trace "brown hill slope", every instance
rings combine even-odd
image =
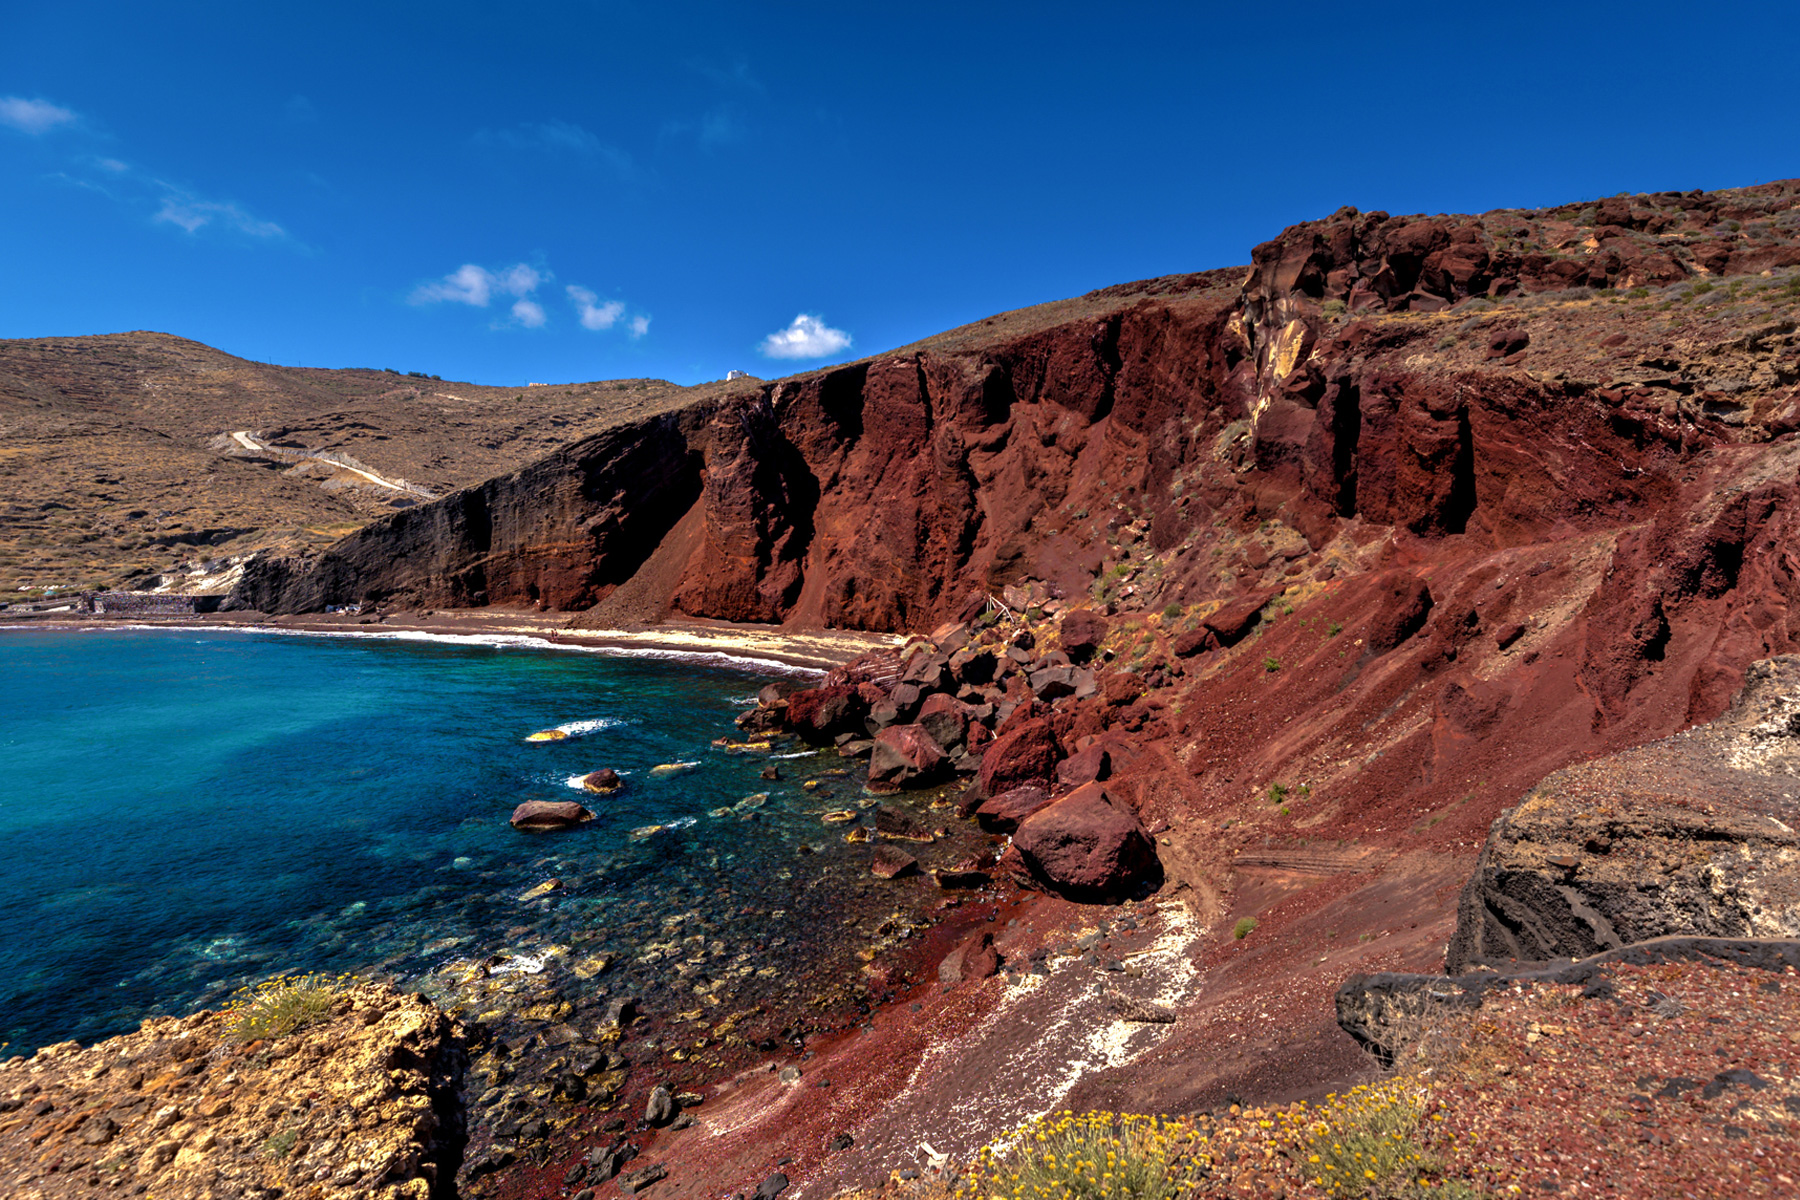
[[[289,368],[251,362],[167,334],[135,333],[0,342],[0,595],[26,587],[145,584],[180,563],[224,559],[260,549],[316,550],[378,515],[510,470],[618,419],[638,417],[706,392],[646,379],[524,389],[483,387],[374,370]]]

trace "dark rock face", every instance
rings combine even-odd
[[[524,830],[547,831],[573,828],[593,819],[594,814],[577,802],[529,801],[518,805],[511,815],[510,822],[514,828]]]
[[[1143,883],[1160,884],[1160,869],[1153,844],[1131,811],[1113,801],[1098,783],[1087,784],[1029,817],[1019,825],[1013,841],[1034,876],[1053,889],[1073,899],[1083,900],[1126,894]]]
[[[1652,939],[1586,956],[1574,962],[1445,976],[1385,972],[1351,977],[1337,990],[1335,1003],[1339,1025],[1369,1051],[1390,1065],[1397,1053],[1431,1027],[1432,1012],[1474,1009],[1488,989],[1509,987],[1517,982],[1585,985],[1594,995],[1604,994],[1608,966],[1617,963],[1638,965],[1712,958],[1741,967],[1779,972],[1800,968],[1800,939],[1726,939],[1673,936]]]
[[[1800,656],[1784,656],[1752,665],[1738,699],[1724,716],[1707,726],[1552,774],[1496,821],[1459,903],[1457,929],[1446,957],[1447,969],[1457,973],[1478,962],[1579,957],[1660,936],[1800,937],[1800,787]]]
[[[1111,768],[1110,754],[1104,746],[1096,744],[1079,751],[1057,765],[1056,772],[1058,786],[1066,790],[1072,790],[1085,784],[1105,780],[1109,776]]]

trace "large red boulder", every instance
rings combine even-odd
[[[864,721],[868,713],[868,703],[855,686],[838,684],[795,692],[788,698],[787,717],[789,725],[802,739],[815,744],[831,743],[840,733],[865,734]]]
[[[594,814],[582,805],[572,801],[528,801],[517,806],[511,815],[510,822],[514,828],[532,831],[546,831],[573,828],[593,819]]]
[[[906,786],[927,783],[938,775],[947,762],[944,750],[920,724],[890,725],[879,732],[875,740],[870,759],[868,778],[870,783]]]
[[[1057,737],[1048,719],[1040,717],[1022,722],[997,738],[984,752],[978,778],[987,795],[995,796],[1028,783],[1047,783],[1052,777],[1060,752]]]
[[[1013,842],[1036,879],[1069,898],[1077,900],[1101,900],[1130,893],[1147,884],[1159,884],[1161,871],[1152,842],[1128,808],[1112,800],[1100,783],[1089,783],[1027,818],[1015,832]]]

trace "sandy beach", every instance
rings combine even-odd
[[[371,637],[415,635],[450,640],[516,639],[555,648],[648,657],[684,658],[702,662],[819,673],[869,652],[901,643],[901,636],[838,630],[808,630],[685,619],[653,626],[598,630],[570,630],[568,614],[490,608],[441,612],[397,612],[385,614],[326,614],[270,615],[246,611],[181,617],[33,615],[0,612],[0,628],[29,629],[189,628]]]

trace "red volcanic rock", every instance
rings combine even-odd
[[[998,795],[1026,783],[1045,783],[1052,777],[1061,749],[1049,720],[1039,717],[1022,722],[997,738],[984,752],[978,778],[988,795]]]
[[[1123,893],[1160,872],[1154,846],[1131,811],[1112,801],[1100,783],[1089,783],[1027,818],[1016,831],[1013,841],[1036,878],[1072,899],[1091,900]]]
[[[581,784],[584,789],[592,793],[604,794],[616,791],[622,787],[623,782],[620,776],[611,768],[601,768],[582,777]]]
[[[1243,599],[1229,603],[1202,620],[1201,630],[1210,632],[1217,645],[1226,647],[1236,644],[1255,627],[1263,610],[1276,593],[1272,591],[1259,591]]]
[[[941,983],[952,983],[985,979],[997,973],[1003,961],[993,944],[993,934],[986,931],[973,935],[950,951],[939,964],[938,977]]]
[[[925,730],[938,745],[947,751],[962,745],[968,738],[969,718],[966,706],[952,696],[945,693],[935,693],[925,699],[919,709],[916,723]]]
[[[1015,831],[1020,823],[1050,803],[1051,797],[1047,788],[1037,784],[1028,784],[1005,792],[981,803],[973,812],[982,828],[992,833],[1009,834]]]
[[[1111,763],[1109,753],[1102,745],[1091,745],[1059,763],[1056,769],[1057,782],[1060,788],[1071,790],[1086,784],[1106,779],[1110,775]]]
[[[1381,653],[1394,648],[1421,629],[1429,616],[1434,602],[1429,588],[1423,580],[1409,572],[1394,571],[1375,577],[1371,582],[1373,614],[1368,624],[1365,639],[1368,650],[1373,653]]]
[[[890,725],[877,735],[870,759],[868,778],[871,783],[909,786],[929,781],[942,769],[946,761],[945,751],[920,724]]]
[[[829,685],[824,687],[795,692],[788,699],[787,716],[790,727],[804,740],[813,744],[828,744],[841,732],[864,733],[863,722],[868,712],[868,705],[855,686],[843,685]]]
[[[574,801],[528,801],[517,806],[511,815],[510,822],[514,828],[532,831],[547,831],[573,828],[593,819],[594,813]]]
[[[1220,644],[1216,632],[1203,625],[1200,627],[1183,633],[1176,637],[1171,645],[1172,651],[1179,657],[1185,658],[1218,648]]]
[[[1530,334],[1525,330],[1514,326],[1495,331],[1488,340],[1487,358],[1492,359],[1505,358],[1525,349],[1530,344]]]
[[[1090,609],[1079,609],[1067,613],[1062,619],[1060,625],[1061,647],[1073,663],[1085,662],[1095,654],[1108,632],[1109,623],[1103,615]]]
[[[896,847],[884,844],[876,847],[871,861],[870,872],[879,878],[890,879],[915,871],[917,867],[917,859]]]

